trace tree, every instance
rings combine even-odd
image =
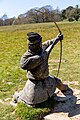
[[[80,12],[79,7],[80,6],[76,5],[75,8],[73,6],[69,6],[69,7],[62,11],[62,18],[65,19],[66,17],[69,21],[73,21],[76,20],[77,22],[80,16],[80,14],[79,10]]]
[[[7,19],[8,19],[7,14],[4,14],[1,18],[3,21]]]
[[[61,21],[61,13],[58,7],[54,10],[54,21],[58,22]]]
[[[64,10],[66,9],[62,10],[62,12],[61,16],[62,20],[67,19],[66,14],[66,10]]]
[[[68,6],[70,7],[66,8],[66,18],[68,19],[74,17],[73,14],[74,16],[74,8],[72,6]]]
[[[75,7],[74,17],[77,22],[79,18],[80,13],[79,15],[79,6],[77,4]]]
[[[9,19],[4,20],[4,25],[12,25],[15,18],[14,17]]]
[[[41,20],[40,18],[41,22],[48,22],[49,18],[49,10],[47,8],[43,7],[42,6],[39,10],[40,12],[39,13]]]
[[[3,21],[4,20],[0,19],[0,26],[3,26]]]
[[[27,13],[27,16],[28,20],[31,20],[28,22],[33,23],[38,23],[39,19],[38,18],[38,14],[35,10],[35,7],[34,9],[30,9]]]

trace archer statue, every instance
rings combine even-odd
[[[27,35],[28,43],[28,49],[23,55],[21,58],[20,63],[20,67],[25,70],[27,71],[27,77],[28,79],[24,88],[23,89],[23,90],[16,94],[15,92],[14,97],[14,102],[22,101],[23,102],[27,104],[32,106],[41,103],[45,101],[49,98],[53,96],[56,89],[57,87],[64,95],[69,94],[73,94],[72,88],[71,90],[68,86],[68,85],[62,83],[60,79],[54,76],[49,75],[48,61],[51,51],[58,42],[63,40],[63,35],[61,34],[58,35],[55,39],[49,40],[45,42],[42,43],[42,37],[37,33],[33,32],[29,32]]]

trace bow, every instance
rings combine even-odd
[[[58,71],[56,76],[58,77],[60,69],[61,62],[62,56],[62,40],[60,40],[60,59],[58,67]],[[62,33],[59,27],[55,21],[54,22],[60,34]],[[50,49],[49,52],[50,52],[54,45],[54,44],[50,46],[47,50],[47,52],[49,48]],[[40,11],[35,9],[35,11],[42,13],[44,13]]]
[[[62,56],[62,40],[60,40],[60,59],[58,67],[58,71],[56,76],[58,77],[60,69]],[[58,29],[59,33],[62,34],[62,33],[59,27],[55,21],[54,22],[55,24]]]

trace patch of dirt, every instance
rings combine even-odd
[[[0,103],[3,104],[5,103],[0,99]]]
[[[60,60],[56,60],[51,59],[51,60],[48,61],[51,62],[56,62],[56,63],[60,62],[60,61]],[[65,60],[61,60],[61,61],[62,62],[65,62]]]
[[[4,80],[2,80],[2,82],[10,85],[13,84],[12,82],[8,82]]]
[[[9,105],[11,100],[13,99],[11,98],[7,98],[3,100],[1,99],[0,98],[0,103],[4,105]]]
[[[65,81],[65,84],[70,85],[74,85],[72,84],[76,85],[79,85],[79,82],[77,81]]]

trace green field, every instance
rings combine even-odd
[[[16,90],[21,91],[24,86],[27,80],[26,75],[26,71],[20,69],[20,59],[22,55],[27,49],[27,44],[26,33],[30,32],[32,31],[37,32],[43,37],[43,41],[45,41],[56,37],[59,32],[58,31],[54,23],[39,23],[35,24],[22,25],[10,26],[6,26],[0,27],[0,120],[36,120],[35,116],[38,114],[45,112],[49,112],[51,110],[47,108],[44,108],[43,110],[39,108],[37,109],[28,108],[24,105],[23,104],[19,104],[17,108],[16,106],[15,108],[10,105],[10,102],[12,98],[12,96]],[[67,81],[71,83],[70,86],[71,87],[74,89],[80,89],[80,21],[78,22],[62,22],[58,23],[59,26],[64,36],[63,45],[63,51],[61,67],[59,75],[59,79],[60,77],[64,83],[65,82]],[[59,60],[60,44],[58,43],[54,48],[51,53],[49,62],[50,74],[56,76],[57,72],[58,62],[55,61]]]

